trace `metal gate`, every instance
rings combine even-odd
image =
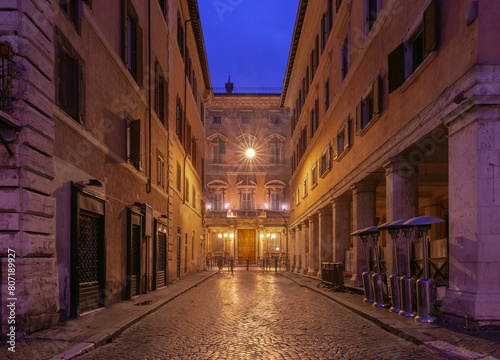
[[[101,274],[103,266],[103,254],[100,250],[103,246],[104,237],[103,230],[104,217],[102,216],[81,211],[79,218],[79,239],[77,247],[79,263],[78,270],[78,284],[79,288],[78,295],[78,313],[80,314],[103,306],[102,302],[99,295]]]
[[[133,224],[132,228],[131,251],[131,265],[130,282],[130,286],[131,296],[140,295],[140,271],[141,259],[140,257],[141,227]]]
[[[166,276],[166,267],[167,261],[166,263],[167,251],[167,238],[166,233],[158,232],[158,246],[157,261],[156,284],[157,288],[167,285]]]
[[[177,250],[177,278],[180,278],[181,274],[181,234],[181,230],[179,227],[177,230],[177,241],[178,245]]]

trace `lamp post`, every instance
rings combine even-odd
[[[389,277],[391,300],[392,305],[389,312],[401,313],[402,301],[400,282],[401,277],[399,275],[398,255],[397,246],[397,240],[401,229],[405,227],[403,224],[406,220],[399,220],[392,222],[388,222],[377,227],[380,230],[387,230],[391,236],[393,241],[393,274]]]
[[[373,290],[371,284],[371,274],[370,270],[368,253],[366,245],[368,240],[368,233],[364,232],[364,229],[359,229],[352,233],[351,236],[359,236],[363,243],[367,268],[367,271],[362,273],[362,277],[364,292],[364,296],[365,296],[363,301],[369,303],[373,303],[374,301],[373,294]]]
[[[381,273],[380,265],[380,261],[378,245],[378,238],[380,234],[380,230],[376,226],[372,226],[364,229],[360,235],[370,235],[373,241],[376,260],[376,273],[371,275],[371,281],[372,287],[374,294],[374,300],[373,306],[385,308],[390,306],[390,303],[388,301],[387,281],[386,274]]]
[[[423,256],[423,279],[418,279],[416,283],[417,305],[417,316],[415,317],[415,321],[428,323],[433,322],[437,319],[433,316],[436,298],[436,285],[434,280],[429,278],[428,269],[427,238],[427,234],[431,227],[431,224],[445,222],[442,219],[431,216],[414,217],[403,224],[411,227],[415,226],[422,236]]]
[[[284,221],[285,222],[286,238],[286,255],[285,253],[286,259],[285,257],[286,265],[286,269],[287,273],[289,271],[288,256],[288,225],[286,219],[281,212],[272,210],[264,210],[267,212],[278,214]]]

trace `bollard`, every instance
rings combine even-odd
[[[277,266],[278,260],[279,259],[275,258],[275,272],[277,272]]]
[[[247,259],[246,262],[246,269],[248,272],[249,268],[249,259]]]

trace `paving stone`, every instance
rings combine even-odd
[[[431,349],[408,342],[381,329],[376,325],[362,318],[327,298],[300,286],[282,276],[251,271],[236,271],[234,276],[228,273],[219,274],[175,299],[151,315],[136,323],[112,342],[80,357],[77,359],[164,359],[168,358],[187,359],[335,359],[413,359],[417,358],[444,359]]]

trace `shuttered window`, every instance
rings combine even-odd
[[[389,93],[391,93],[398,88],[404,83],[405,79],[405,70],[404,72],[405,64],[405,47],[403,43],[402,43],[388,55],[388,66],[389,70],[388,73]]]
[[[78,122],[82,123],[83,119],[84,109],[85,90],[84,85],[84,63],[82,59],[70,45],[68,41],[60,34],[58,29],[57,34],[58,41],[56,47],[56,64],[57,72],[55,81],[56,83],[56,97],[58,106]]]
[[[128,125],[127,129],[128,133],[128,160],[130,164],[134,166],[138,170],[142,170],[143,164],[143,134],[141,131],[141,123],[140,119],[136,120],[128,121]]]
[[[417,26],[415,32],[409,36],[407,40],[396,47],[388,56],[388,69],[389,93],[391,93],[402,85],[411,74],[416,71],[419,67],[430,54],[438,49],[438,11],[437,0],[432,0],[423,13],[422,24]]]
[[[129,0],[122,0],[122,59],[132,76],[140,86],[142,86],[143,76],[143,35],[141,27],[139,25],[138,16]]]

